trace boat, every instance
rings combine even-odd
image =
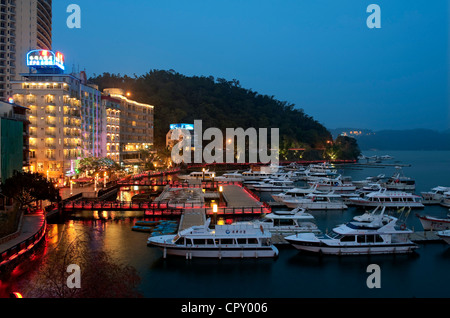
[[[440,231],[436,232],[436,235],[442,239],[448,244],[450,244],[450,230],[443,230],[445,231]]]
[[[356,186],[351,183],[347,183],[343,182],[341,176],[336,177],[338,178],[321,178],[315,181],[311,181],[307,183],[311,186],[316,186],[319,191],[354,191],[356,190]]]
[[[447,218],[441,218],[425,215],[422,216],[418,214],[416,214],[420,221],[424,230],[445,230],[450,229],[450,216],[448,215],[447,214]]]
[[[250,171],[243,172],[242,175],[244,182],[253,181],[261,181],[263,180],[271,177],[272,173],[261,171],[254,171],[250,170]]]
[[[236,171],[235,172],[225,173],[223,175],[216,177],[215,177],[214,181],[215,181],[222,182],[220,181],[227,182],[243,182],[244,180],[244,179],[241,173],[240,173]]]
[[[151,232],[154,230],[150,227],[146,226],[133,226],[132,229],[132,231],[143,232]]]
[[[445,192],[446,192],[450,191],[450,187],[438,186],[437,186],[426,192],[421,192],[421,196],[423,197],[423,203],[426,204],[438,204],[442,202],[444,198]]]
[[[163,251],[165,257],[168,255],[183,256],[187,259],[196,258],[270,258],[278,256],[278,249],[271,242],[272,235],[269,231],[265,231],[263,227],[256,227],[251,223],[237,223],[221,225],[216,225],[214,229],[209,228],[211,218],[209,219],[202,226],[194,226],[179,232],[175,235],[164,235],[153,237],[149,237],[147,243],[150,246],[155,246],[159,248]]]
[[[408,236],[414,232],[408,229],[404,223],[398,224],[398,219],[392,216],[386,216],[382,213],[371,222],[356,222],[354,221],[335,227],[330,233],[318,235],[313,233],[302,233],[286,237],[285,240],[299,250],[303,251],[323,254],[340,255],[361,255],[384,254],[392,254],[411,253],[419,246],[411,241]]]
[[[380,184],[379,183],[375,183],[373,184],[369,184],[360,188],[354,192],[348,193],[340,193],[341,196],[345,204],[352,205],[352,201],[349,199],[363,197],[368,193],[380,191],[382,188]]]
[[[355,221],[364,223],[365,222],[369,223],[373,221],[378,218],[379,218],[379,214],[383,214],[386,218],[387,216],[385,213],[386,207],[384,206],[379,206],[374,209],[375,210],[365,212],[364,214],[353,217],[354,222]]]
[[[381,180],[385,178],[385,176],[384,174],[380,174],[376,176],[369,176],[362,180],[359,180],[353,181],[353,183],[357,188],[361,188],[368,185],[381,182]]]
[[[354,205],[364,207],[376,207],[380,205],[393,208],[409,207],[414,208],[424,208],[421,197],[410,193],[399,191],[389,191],[384,188],[382,188],[378,191],[368,193],[362,197],[353,197],[348,199],[351,204]]]
[[[288,190],[284,192],[271,195],[271,196],[275,201],[276,202],[283,203],[281,202],[285,199],[294,198],[302,198],[309,194],[314,193],[322,193],[319,191],[317,191],[316,187],[302,188],[297,188],[297,187]]]
[[[186,180],[186,181],[191,180],[213,180],[215,177],[215,172],[212,172],[208,170],[203,171],[193,172],[192,172],[188,175],[182,175],[178,176],[179,179]]]
[[[268,192],[278,192],[293,188],[294,186],[294,182],[290,180],[285,180],[281,179],[277,180],[271,179],[265,179],[264,181],[259,183],[253,184],[253,189],[257,191]]]
[[[282,202],[285,205],[290,208],[298,208],[296,207],[304,208],[310,210],[342,210],[347,209],[347,205],[342,201],[342,197],[340,195],[332,193],[311,193],[304,197],[283,199]]]
[[[415,191],[416,184],[414,179],[409,177],[406,177],[403,172],[401,167],[396,167],[396,171],[393,176],[388,179],[383,185],[387,190],[412,191],[411,192]]]
[[[154,226],[158,225],[161,221],[157,220],[158,221],[136,221],[135,224],[137,226]]]
[[[269,231],[273,234],[278,234],[284,236],[290,235],[298,233],[310,232],[315,233],[321,233],[316,224],[314,216],[309,213],[306,213],[306,210],[302,208],[298,208],[288,211],[275,211],[266,215],[261,219],[252,222],[257,226],[262,226],[265,231]]]
[[[440,205],[444,206],[445,207],[450,207],[450,191],[443,193],[443,198],[441,202],[440,201]]]

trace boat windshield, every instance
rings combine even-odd
[[[343,235],[337,233],[333,231],[329,233],[328,232],[327,236],[332,239],[340,240],[340,239]]]

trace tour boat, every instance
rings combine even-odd
[[[388,190],[409,191],[411,192],[416,190],[415,189],[416,185],[415,180],[411,178],[404,175],[402,170],[401,167],[396,167],[397,171],[394,175],[385,182],[383,186]]]
[[[417,214],[416,216],[418,217],[421,223],[424,230],[445,230],[450,229],[450,218],[448,215],[447,218],[440,218],[426,215],[422,216],[421,216]]]
[[[272,213],[267,214],[260,220],[253,221],[254,224],[258,226],[262,226],[265,231],[267,230],[273,234],[279,234],[283,236],[292,235],[292,234],[308,232],[317,233],[321,232],[318,228],[315,222],[315,218],[310,214],[305,212],[306,210],[302,208],[297,208],[290,211],[275,211]]]
[[[385,178],[385,176],[384,174],[380,174],[376,176],[370,176],[362,180],[353,181],[353,184],[358,188],[359,188],[372,184],[381,182],[381,180]]]
[[[237,172],[225,173],[223,175],[216,177],[215,177],[214,181],[235,182],[243,182],[244,180],[242,174],[236,171]]]
[[[286,237],[285,240],[299,250],[309,252],[337,255],[359,255],[382,254],[388,254],[411,253],[419,246],[411,241],[409,237],[413,232],[403,223],[399,225],[397,218],[390,216],[386,217],[382,213],[371,222],[351,222],[336,227],[330,233],[319,235],[312,233],[302,233]]]
[[[293,198],[283,199],[282,202],[285,205],[290,208],[298,208],[296,207],[304,208],[310,210],[340,210],[347,209],[347,205],[342,201],[342,196],[332,193],[311,193],[302,198]]]
[[[421,192],[421,196],[423,197],[423,203],[426,204],[438,204],[442,202],[443,201],[445,192],[446,192],[450,191],[450,187],[437,186],[426,192]]]
[[[341,176],[336,177],[338,178],[321,178],[315,181],[311,181],[307,183],[311,186],[316,186],[319,191],[354,191],[356,190],[356,186],[351,183],[347,183],[343,182]]]
[[[203,226],[194,226],[179,232],[175,235],[165,235],[148,238],[147,245],[159,247],[163,252],[164,258],[166,255],[185,256],[187,260],[194,257],[203,258],[259,258],[276,257],[278,254],[278,250],[271,242],[272,235],[269,231],[265,231],[263,227],[256,227],[250,223],[237,223],[226,225],[216,225],[214,229],[209,228],[210,222],[210,218]]]
[[[450,230],[446,230],[442,231],[439,231],[435,234],[442,239],[448,244],[450,244]]]
[[[247,171],[242,173],[242,176],[244,180],[244,182],[251,181],[261,181],[263,180],[271,177],[272,173],[268,172],[260,171]]]
[[[352,203],[351,199],[354,198],[359,198],[363,197],[368,193],[380,191],[382,188],[380,184],[378,183],[372,183],[374,184],[369,184],[358,189],[354,192],[348,193],[340,193],[341,196],[345,204],[352,205]]]
[[[450,207],[450,191],[443,193],[443,198],[441,202],[440,201],[440,205],[444,206],[445,207]]]
[[[322,193],[319,191],[317,191],[316,187],[304,188],[297,188],[297,187],[288,190],[284,192],[271,195],[273,199],[277,202],[282,203],[284,199],[297,198],[302,198],[309,194],[314,193]]]
[[[347,199],[352,203],[350,204],[363,207],[376,207],[380,205],[388,207],[397,208],[405,207],[418,208],[424,208],[421,197],[410,193],[398,191],[388,191],[383,187],[380,191],[372,192],[367,194],[363,197],[356,197]]]
[[[277,180],[271,179],[265,179],[263,182],[257,183],[253,185],[253,189],[257,191],[268,192],[278,192],[293,188],[294,186],[294,182],[290,180],[285,180],[281,179]]]
[[[213,180],[215,176],[215,173],[208,170],[205,171],[193,172],[192,172],[188,175],[182,175],[178,176],[179,179],[186,180]]]

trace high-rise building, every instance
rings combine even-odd
[[[141,164],[140,150],[150,150],[154,142],[154,106],[134,101],[129,98],[122,89],[112,88],[103,90],[102,103],[106,111],[106,148],[107,156],[118,162],[123,166],[132,166]]]
[[[11,95],[11,81],[20,79],[20,74],[30,72],[25,63],[24,55],[31,50],[39,49],[52,50],[52,0],[0,0],[0,100],[7,100]]]
[[[106,150],[105,111],[101,101],[101,93],[96,86],[88,83],[85,73],[75,74],[65,74],[62,54],[44,50],[39,50],[27,53],[27,65],[33,67],[35,73],[22,74],[21,80],[12,82],[12,95],[15,103],[29,108],[28,118],[30,122],[30,171],[42,173],[61,184],[68,183],[68,178],[76,174],[75,170],[80,159],[87,157],[106,157]]]

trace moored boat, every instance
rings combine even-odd
[[[382,213],[370,223],[362,222],[351,222],[339,226],[333,229],[332,232],[324,235],[318,235],[311,233],[303,233],[286,237],[285,239],[298,250],[316,253],[338,255],[359,255],[382,254],[390,254],[411,253],[419,246],[411,241],[410,242],[409,235],[414,232],[406,228],[405,224],[397,224],[398,219],[390,216],[386,219]]]
[[[421,223],[424,230],[445,230],[450,229],[450,217],[445,218],[441,218],[425,215],[422,216],[417,214],[416,216],[418,217]]]
[[[450,187],[438,186],[433,188],[429,191],[423,192],[421,192],[421,196],[423,197],[423,203],[426,204],[438,204],[442,202],[444,198],[445,192],[446,192],[450,191]]]
[[[450,230],[446,230],[442,231],[439,231],[435,234],[442,239],[448,244],[450,244]]]
[[[209,229],[210,220],[209,218],[203,226],[194,226],[179,232],[175,235],[165,235],[154,237],[150,237],[147,242],[148,245],[160,248],[163,252],[164,258],[167,255],[184,256],[188,259],[194,258],[259,258],[276,257],[278,254],[278,250],[270,241],[272,234],[261,227],[256,227],[250,223],[236,223],[228,225],[216,225],[214,229]]]
[[[310,210],[342,210],[347,209],[347,205],[342,201],[342,197],[340,195],[332,193],[321,193],[319,194],[315,193],[311,193],[302,198],[290,198],[282,200],[283,204],[290,208],[298,208],[296,207],[304,208]]]
[[[367,194],[363,197],[358,197],[348,198],[349,202],[353,205],[364,207],[376,207],[380,205],[393,208],[409,207],[414,208],[424,208],[421,197],[410,193],[399,191],[387,191],[384,187],[380,190],[375,192],[371,192]]]

